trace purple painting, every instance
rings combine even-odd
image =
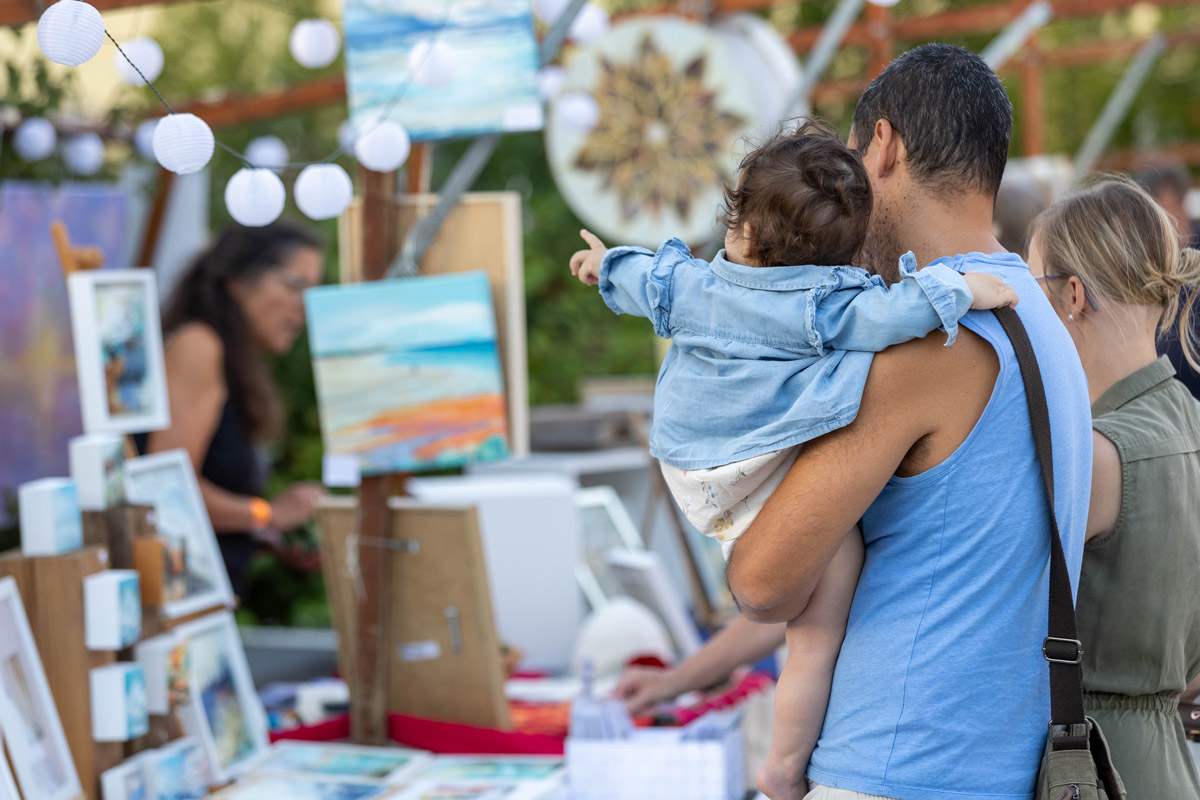
[[[65,223],[74,246],[99,246],[105,254],[105,268],[129,268],[132,255],[127,240],[131,209],[127,191],[110,184],[67,184],[59,187],[6,180],[0,183],[0,498],[28,480],[69,475],[68,440],[82,432],[82,428],[66,286],[49,227],[58,219]],[[4,509],[0,506],[0,522],[4,522]]]

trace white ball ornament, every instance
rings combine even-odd
[[[346,120],[338,127],[337,138],[339,147],[348,153],[353,152],[357,136],[357,131],[351,120]]]
[[[594,41],[604,36],[609,31],[610,21],[608,13],[601,7],[593,2],[587,2],[569,28],[568,37],[571,41],[580,44],[586,44]]]
[[[540,70],[537,77],[537,84],[543,101],[548,102],[555,100],[562,94],[565,78],[565,70],[558,66],[549,66]]]
[[[24,161],[31,162],[40,161],[50,156],[54,151],[57,145],[57,132],[51,123],[42,117],[34,117],[26,120],[19,125],[14,133],[13,146],[16,155]]]
[[[72,67],[85,63],[97,54],[105,38],[104,22],[99,12],[92,6],[80,0],[61,0],[46,9],[39,20],[37,30],[39,46],[50,61]]]
[[[215,146],[215,140],[211,129],[204,121],[192,114],[182,113],[165,116],[158,123],[153,136],[153,148],[156,159],[163,168],[178,174],[191,174],[201,171],[211,160]]]
[[[276,221],[284,209],[286,195],[282,180],[271,170],[246,168],[235,173],[226,186],[225,196],[226,206],[234,220],[247,227],[261,227]]]
[[[601,114],[599,106],[594,98],[586,92],[572,92],[561,96],[554,109],[554,113],[562,123],[578,130],[589,131],[595,128],[599,123]]]
[[[124,57],[120,51],[114,53],[114,64],[120,80],[137,88],[145,85],[145,81],[154,81],[161,75],[164,64],[164,56],[161,46],[152,39],[143,37],[131,40],[121,45]],[[137,74],[140,69],[141,75]]]
[[[894,6],[898,4],[900,0],[868,0],[871,4],[882,7],[890,7]]]
[[[445,86],[454,81],[457,73],[457,59],[453,48],[441,41],[434,39],[426,39],[417,43],[408,54],[408,66],[414,82],[422,86],[433,88]]]
[[[87,177],[96,174],[103,165],[105,154],[104,142],[97,133],[85,133],[72,138],[65,143],[62,154],[64,163],[68,171],[77,176]]]
[[[402,126],[392,121],[384,121],[361,132],[355,144],[355,156],[361,164],[371,170],[379,172],[391,172],[397,170],[406,160],[411,149],[411,142],[408,134]]]
[[[310,69],[319,69],[328,66],[336,59],[341,48],[341,38],[338,29],[331,21],[324,19],[304,19],[295,25],[290,36],[289,45],[292,56],[301,65]]]
[[[353,194],[353,188],[351,178],[343,168],[335,164],[314,164],[304,168],[296,179],[294,186],[294,198],[301,212],[313,220],[323,220],[339,217],[350,204]]]
[[[245,152],[245,160],[256,168],[279,170],[286,168],[290,158],[288,148],[282,140],[275,136],[263,136],[255,139],[250,142]]]
[[[138,125],[133,136],[133,145],[136,152],[143,158],[149,160],[154,160],[153,138],[158,124],[159,119],[147,119]]]

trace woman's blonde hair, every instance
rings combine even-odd
[[[1131,305],[1157,305],[1164,309],[1158,328],[1158,336],[1177,328],[1185,357],[1192,367],[1200,370],[1200,343],[1192,327],[1192,317],[1200,290],[1191,288],[1200,282],[1200,250],[1183,248],[1171,217],[1139,185],[1123,177],[1107,176],[1096,183],[1055,203],[1038,218],[1035,227],[1046,275],[1076,276],[1084,283],[1090,299],[1101,305],[1106,300]]]

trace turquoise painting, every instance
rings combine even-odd
[[[130,740],[146,735],[149,731],[149,724],[147,702],[147,688],[144,668],[138,667],[127,670],[125,677],[125,691],[127,722],[127,735]]]
[[[491,292],[485,272],[411,278],[354,285],[319,287],[305,293],[322,431],[327,452],[357,457],[363,474],[430,471],[508,456],[508,427]]]
[[[121,581],[119,588],[119,604],[121,639],[122,647],[130,647],[137,643],[141,637],[142,613],[139,578],[134,574]]]
[[[53,498],[55,546],[58,553],[65,553],[80,549],[83,545],[82,517],[75,483],[69,483],[54,490]]]
[[[344,11],[348,95],[352,122],[361,131],[384,116],[402,124],[414,141],[460,138],[490,133],[540,130],[544,121],[537,81],[539,59],[529,0],[345,0]],[[453,69],[439,85],[427,85],[411,80],[409,53],[424,42],[435,42],[449,54]]]

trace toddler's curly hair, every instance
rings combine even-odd
[[[866,236],[872,204],[872,191],[860,154],[843,144],[831,127],[810,119],[797,127],[784,129],[745,156],[740,166],[737,186],[725,186],[725,207],[720,219],[727,228],[747,234],[749,254],[757,266],[825,265],[849,265],[857,258]]]

